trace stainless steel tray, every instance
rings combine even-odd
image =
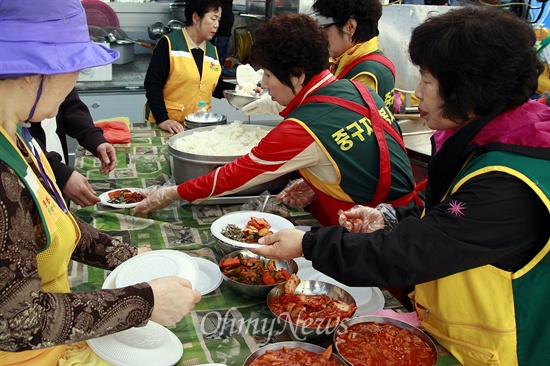
[[[213,197],[205,200],[197,204],[198,205],[205,205],[232,204],[241,204],[245,203],[250,200],[255,199],[259,199],[259,195],[255,195],[257,196],[231,196]]]

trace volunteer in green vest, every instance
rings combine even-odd
[[[144,108],[145,120],[149,122],[156,122],[161,129],[174,133],[183,132],[185,116],[194,113],[197,108],[199,101],[205,101],[207,109],[211,110],[211,100],[213,96],[219,99],[223,98],[223,90],[230,89],[235,89],[235,85],[222,80],[222,69],[216,48],[210,41],[219,27],[219,22],[222,15],[221,0],[190,0],[185,3],[186,26],[181,30],[175,30],[160,38],[154,49],[146,75],[144,84],[147,101]]]
[[[90,42],[85,10],[79,0],[50,0],[45,7],[43,0],[0,1],[0,124],[0,335],[0,365],[108,365],[84,341],[148,324],[149,319],[168,327],[181,320],[201,298],[199,292],[192,290],[190,282],[175,276],[161,278],[117,289],[71,292],[68,274],[69,261],[74,260],[108,270],[114,270],[119,264],[149,249],[133,247],[96,229],[71,214],[67,208],[50,166],[38,143],[33,139],[26,126],[56,116],[60,105],[74,87],[80,70],[109,64],[119,57],[118,52]]]
[[[316,0],[312,7],[314,11],[313,16],[325,31],[328,38],[331,70],[339,80],[343,78],[358,81],[373,89],[384,101],[389,110],[393,112],[395,80],[395,68],[393,64],[383,53],[379,48],[378,39],[379,32],[378,27],[378,22],[382,14],[382,6],[380,0]]]
[[[348,285],[363,286],[393,286],[416,285],[412,300],[424,329],[465,365],[550,365],[548,314],[550,297],[550,108],[530,99],[537,87],[537,79],[543,69],[534,52],[535,36],[529,24],[504,9],[470,6],[456,9],[430,18],[413,30],[409,46],[411,61],[419,67],[421,78],[415,92],[420,101],[419,111],[429,127],[435,130],[434,153],[428,167],[429,180],[424,210],[398,210],[399,223],[392,230],[382,229],[362,234],[349,233],[343,226],[329,227],[306,233],[295,229],[282,231],[260,240],[267,245],[253,251],[264,256],[287,259],[303,255],[312,262],[315,268]],[[357,207],[344,213],[349,220],[344,225],[357,225],[358,219],[366,226],[377,213],[374,209]]]
[[[311,14],[326,34],[329,45],[330,69],[337,79],[345,79],[352,80],[362,83],[376,92],[384,101],[389,111],[393,111],[395,80],[395,68],[392,62],[379,50],[378,41],[378,21],[382,14],[382,6],[379,0],[316,0],[312,7],[315,12]],[[304,180],[298,179],[277,196],[279,200],[292,206],[303,207],[309,205],[315,196],[313,191],[308,189]],[[277,104],[270,99],[266,100],[267,95],[262,98],[244,107],[243,112],[249,114],[256,114],[273,112],[278,113]]]
[[[164,187],[154,191],[133,210],[140,214],[162,208],[173,201],[181,199],[197,203],[207,198],[236,193],[243,189],[273,180],[290,172],[298,171],[317,196],[310,206],[310,213],[323,225],[338,224],[338,210],[345,210],[360,202],[374,207],[383,201],[397,206],[422,203],[415,189],[414,180],[398,125],[380,97],[361,83],[336,79],[328,69],[328,43],[322,31],[310,16],[293,14],[274,17],[258,26],[251,54],[253,62],[264,69],[262,82],[276,102],[288,106],[280,113],[285,119],[267,134],[250,153],[203,176],[184,182],[175,187]]]

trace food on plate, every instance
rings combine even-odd
[[[211,130],[194,132],[181,138],[176,139],[171,146],[175,149],[182,152],[200,155],[215,156],[238,156],[248,154],[268,132],[268,131],[257,126],[250,126],[244,127],[241,121],[236,121],[230,124],[220,125]]]
[[[114,204],[128,204],[137,203],[145,199],[145,196],[138,192],[136,192],[126,189],[122,189],[114,191],[108,193],[109,198],[108,202]]]
[[[263,259],[253,257],[249,258],[245,258],[241,253],[235,257],[228,258],[220,262],[219,266],[223,274],[230,279],[246,284],[255,285],[273,285],[287,281],[292,276],[285,268],[277,269],[274,260],[270,260],[266,263]]]
[[[269,305],[274,314],[280,317],[285,317],[293,323],[301,326],[323,328],[334,327],[343,321],[352,317],[358,307],[354,304],[348,304],[340,300],[330,298],[327,294],[310,295],[293,293],[301,282],[299,277],[293,274],[285,284],[284,289],[284,293],[282,296],[270,299]]]
[[[266,219],[262,218],[255,217],[251,217],[247,223],[245,228],[241,230],[237,225],[233,224],[229,224],[220,232],[226,237],[239,242],[248,243],[257,243],[260,238],[273,234],[273,231],[270,230],[271,226]]]
[[[339,365],[331,359],[332,351],[332,346],[329,346],[326,350],[320,353],[311,352],[302,348],[290,348],[284,347],[279,350],[268,350],[262,355],[252,362],[249,366],[261,366],[284,365],[309,366],[315,365],[322,366],[334,366]]]
[[[436,356],[433,350],[426,342],[416,335],[412,334],[409,330],[400,328],[389,324],[381,324],[374,322],[366,322],[350,325],[346,330],[339,332],[336,336],[335,344],[340,354],[350,363],[354,365],[404,365],[431,366],[435,364]]]

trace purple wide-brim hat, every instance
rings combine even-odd
[[[13,78],[30,75],[48,75],[75,72],[83,69],[110,64],[119,57],[119,52],[90,41],[89,36],[86,14],[79,0],[0,0],[0,79]]]

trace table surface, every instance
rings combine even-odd
[[[170,330],[181,340],[185,352],[177,365],[196,365],[212,363],[221,363],[229,366],[242,365],[247,357],[261,346],[270,343],[293,340],[291,335],[275,322],[264,299],[245,298],[223,283],[214,291],[205,295],[192,312]],[[146,219],[130,214],[130,209],[117,209],[98,204],[92,207],[81,208],[71,204],[72,212],[95,227],[136,246],[147,246],[154,250],[165,249],[179,250],[192,256],[204,258],[217,263],[223,255],[210,231],[210,225],[217,218],[227,213],[240,210],[242,204],[187,205],[182,206],[175,204],[151,214]],[[171,171],[166,144],[171,135],[150,124],[132,124],[131,132],[132,140],[130,144],[116,145],[118,165],[108,176],[99,173],[100,161],[81,147],[76,150],[75,169],[85,176],[98,194],[117,188],[142,188],[158,185],[171,184]],[[110,272],[104,270],[74,262],[70,273],[71,286],[74,291],[99,290]],[[438,365],[455,365],[460,363],[445,350],[438,345]],[[385,309],[406,310],[388,291],[383,290],[385,301]],[[303,213],[296,213],[290,219],[296,225],[313,225],[314,221]],[[331,342],[330,336],[308,342],[328,346]]]

